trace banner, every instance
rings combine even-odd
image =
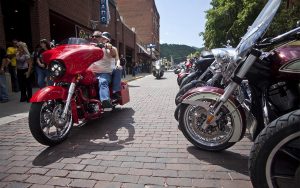
[[[108,5],[109,1],[108,3],[109,0],[100,0],[100,24],[104,25],[108,25],[110,20],[109,3]]]

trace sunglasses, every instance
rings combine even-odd
[[[100,38],[102,36],[97,36],[99,35],[95,36],[92,36],[92,38]]]

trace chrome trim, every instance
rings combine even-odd
[[[62,114],[62,118],[65,118],[66,114],[67,116],[67,112],[68,110],[70,105],[71,99],[74,93],[76,84],[73,82],[73,84],[72,82],[68,91],[68,96],[66,101],[66,105],[65,106]]]

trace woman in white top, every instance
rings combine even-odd
[[[20,102],[25,102],[25,101],[29,102],[29,101],[32,96],[32,88],[31,81],[30,77],[32,68],[32,63],[28,49],[26,43],[22,42],[18,42],[18,47],[16,55],[17,67],[17,76],[19,84],[19,86],[21,91],[21,95]]]

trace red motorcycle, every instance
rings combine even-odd
[[[55,48],[42,53],[44,62],[46,63],[50,72],[54,85],[46,87],[37,91],[33,96],[30,101],[32,104],[29,113],[29,127],[33,136],[39,143],[50,146],[56,145],[62,142],[67,138],[74,123],[77,124],[101,117],[104,112],[104,110],[99,99],[99,92],[98,81],[93,73],[88,70],[89,66],[95,62],[101,60],[103,57],[103,52],[100,47],[90,44],[90,42],[84,39],[75,38],[71,38],[64,41]],[[121,82],[121,99],[112,101],[113,107],[117,105],[123,105],[129,102],[129,91],[128,86],[125,82]]]

